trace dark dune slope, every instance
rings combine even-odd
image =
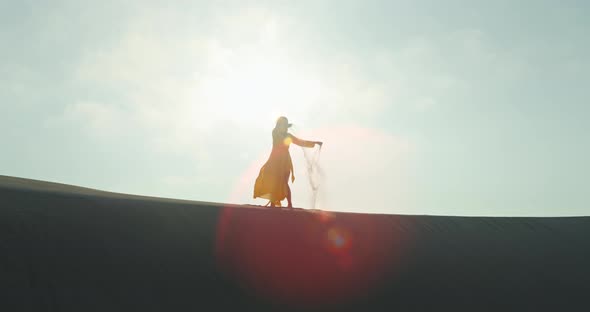
[[[588,310],[590,289],[590,218],[502,218],[376,215],[276,209],[163,199],[119,194],[44,182],[0,176],[0,311],[189,311],[226,310],[245,311],[306,309],[335,310],[435,310],[440,311],[463,310]]]

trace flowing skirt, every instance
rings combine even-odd
[[[290,174],[292,171],[292,161],[288,150],[279,150],[272,153],[267,161],[260,170],[259,174],[255,182],[254,191],[254,198],[264,198],[269,200],[276,205],[280,205],[280,202],[286,198],[288,190],[288,182]]]

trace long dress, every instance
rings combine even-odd
[[[273,141],[273,147],[269,158],[260,170],[259,174],[255,182],[253,198],[265,198],[276,205],[280,206],[280,202],[286,198],[288,191],[288,181],[291,174],[293,174],[293,163],[289,151],[290,143],[305,147],[313,147],[315,143],[299,139],[288,132],[281,133],[275,128],[272,133]]]

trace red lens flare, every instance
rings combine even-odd
[[[293,210],[276,208],[251,208],[225,207],[219,222],[216,251],[219,268],[247,291],[268,300],[292,305],[313,306],[320,304],[338,304],[367,295],[380,281],[391,280],[395,271],[395,265],[403,251],[400,237],[393,236],[390,220],[381,215],[347,214],[333,214],[330,219],[323,218],[322,214],[298,209]]]

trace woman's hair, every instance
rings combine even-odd
[[[288,128],[289,126],[290,128],[291,124],[289,124],[287,117],[283,116],[281,116],[276,120],[276,124],[275,127],[278,127],[279,125],[283,125]]]

